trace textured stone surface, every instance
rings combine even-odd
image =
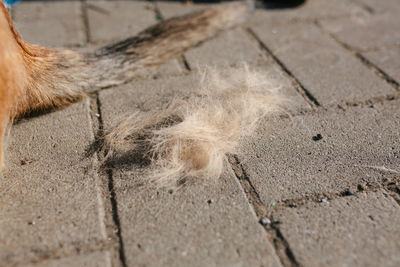
[[[258,8],[255,13],[249,21],[251,25],[263,24],[267,29],[271,25],[285,24],[292,23],[296,23],[299,21],[310,21],[321,18],[339,18],[358,15],[367,13],[365,9],[359,4],[351,0],[341,0],[337,1],[325,0],[307,0],[305,4],[296,8],[276,9],[262,8]]]
[[[400,84],[400,47],[389,47],[387,48],[383,48],[376,51],[373,51],[362,53],[366,58],[376,65],[392,78],[396,80]]]
[[[337,37],[343,42],[355,48],[364,49],[383,46],[400,45],[400,33],[398,29],[400,24],[400,16],[390,16],[386,14],[381,14],[379,15],[373,15],[345,18],[338,20],[322,20],[321,25]]]
[[[289,25],[266,28],[265,26],[261,25],[252,28],[259,37],[299,80],[323,106],[346,102],[361,101],[375,97],[384,95],[394,93],[394,89],[372,72],[350,53],[340,46],[331,38],[313,24],[298,23]]]
[[[287,208],[275,213],[276,219],[282,222],[279,226],[282,233],[286,238],[297,260],[304,266],[400,266],[400,230],[398,226],[400,222],[400,208],[395,201],[382,192],[378,191],[333,200],[326,203],[310,203],[297,209]]]
[[[39,262],[35,264],[29,265],[24,266],[35,267],[68,267],[72,266],[77,267],[111,267],[112,265],[108,251],[98,251],[100,252],[95,252],[87,255],[73,256],[65,258],[54,260],[50,260]]]
[[[208,181],[197,181],[171,194],[165,189],[156,190],[143,180],[144,172],[137,164],[129,163],[135,161],[134,156],[132,158],[115,160],[113,173],[114,185],[118,202],[118,213],[120,218],[122,235],[128,265],[149,265],[153,266],[166,265],[218,266],[225,265],[252,265],[281,266],[267,235],[259,224],[231,170],[228,170],[218,182]],[[117,89],[101,92],[100,97],[103,119],[107,129],[116,121],[119,115],[143,109],[154,109],[162,102],[172,98],[178,93],[187,91],[193,88],[193,80],[190,76],[164,80],[148,81],[124,86]]]
[[[265,56],[258,46],[256,42],[252,41],[247,33],[241,29],[235,29],[222,34],[216,38],[205,43],[196,48],[192,49],[185,53],[186,58],[192,69],[197,69],[202,66],[206,65],[210,65],[214,66],[219,65],[229,65],[245,63],[253,63],[265,61]]]
[[[384,12],[391,13],[387,15],[393,15],[397,14],[400,10],[400,6],[398,1],[396,0],[385,0],[384,5],[381,0],[357,0],[354,2],[358,3],[363,6],[373,14],[386,13]]]
[[[95,187],[94,174],[90,171],[91,161],[85,157],[85,152],[91,141],[91,131],[87,111],[86,103],[78,103],[64,110],[34,118],[26,122],[21,122],[13,127],[7,153],[7,166],[0,180],[1,195],[0,200],[0,265],[13,262],[24,262],[50,256],[63,248],[80,247],[95,243],[105,238],[103,221],[99,221],[98,202]]]
[[[91,41],[97,43],[101,42],[102,43],[114,41],[126,38],[133,36],[148,27],[156,23],[156,17],[152,7],[151,3],[147,2],[131,1],[111,1],[107,2],[89,1],[87,5],[88,9],[88,17],[90,32],[90,37]]]
[[[98,121],[95,100],[91,111],[87,102],[74,105],[66,109],[17,123],[13,128],[8,143],[6,170],[0,175],[0,266],[135,266],[140,265],[195,266],[279,266],[297,262],[304,266],[398,266],[400,253],[399,236],[399,201],[400,145],[400,105],[399,94],[371,69],[331,38],[328,31],[347,44],[362,49],[362,55],[399,82],[398,16],[400,6],[397,0],[307,0],[306,4],[296,9],[274,10],[258,9],[246,26],[225,33],[186,53],[187,62],[194,69],[200,64],[212,64],[221,69],[245,60],[253,68],[266,73],[267,79],[275,81],[289,100],[284,107],[293,114],[304,114],[286,118],[265,119],[254,137],[246,137],[239,158],[255,192],[245,179],[238,182],[229,167],[218,181],[196,181],[171,194],[168,190],[151,187],[146,181],[143,166],[132,163],[132,156],[115,161],[110,173],[96,172],[95,161],[84,156],[93,139],[93,129],[104,123],[106,131],[126,112],[154,109],[196,88],[198,73],[185,70],[182,57],[125,85],[101,91],[99,105],[101,117]],[[90,1],[86,4],[80,1],[22,2],[13,9],[18,28],[28,41],[51,46],[78,46],[86,42],[84,22],[87,13],[89,41],[85,50],[134,35],[157,21],[156,11],[147,8],[157,6],[165,18],[209,7],[214,4],[185,4],[174,2]],[[296,90],[292,81],[245,30],[249,26],[285,66],[327,109],[312,110]],[[257,221],[265,215],[275,224],[262,227]],[[362,107],[353,105],[376,97],[373,101],[381,103]],[[264,204],[253,209],[250,203],[258,203],[258,196]],[[356,193],[352,196],[343,196],[348,189]],[[323,31],[314,24],[315,20],[321,22]],[[384,96],[390,94],[397,100],[390,101]],[[316,202],[323,195],[327,197],[322,203]],[[89,112],[95,121],[90,123]],[[119,231],[123,238],[119,244]]]
[[[155,266],[165,265],[184,266],[191,265],[196,266],[249,265],[280,266],[279,261],[267,236],[252,212],[243,193],[231,172],[224,175],[217,184],[206,185],[201,181],[182,189],[172,195],[165,190],[146,189],[146,186],[138,187],[134,182],[140,177],[140,171],[134,171],[128,172],[114,172],[119,205],[118,210],[121,217],[122,232],[128,264],[133,266],[137,264]]]
[[[242,29],[236,29],[221,34],[216,38],[208,41],[200,45],[199,47],[192,49],[185,53],[185,55],[191,69],[197,69],[202,66],[207,65],[231,65],[245,62],[252,63],[265,60],[265,57],[255,41],[251,40],[249,35]],[[159,3],[158,6],[163,17],[168,18],[189,13],[198,10],[214,6],[212,5],[186,5],[176,4],[172,5]]]
[[[295,199],[310,195],[327,192],[340,192],[350,188],[354,190],[359,183],[379,181],[385,177],[392,177],[400,172],[400,146],[398,141],[400,137],[400,100],[388,102],[384,105],[376,104],[372,107],[353,107],[345,111],[340,111],[295,117],[279,121],[265,121],[259,129],[256,136],[248,139],[244,146],[242,159],[247,173],[264,203],[268,204],[286,199]],[[323,139],[316,141],[312,139],[320,133]]]
[[[25,2],[17,5],[14,9],[16,27],[25,40],[33,43],[48,46],[55,47],[83,45],[85,41],[84,25],[82,15],[81,3],[79,1],[75,2]]]

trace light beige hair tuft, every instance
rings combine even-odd
[[[162,186],[174,186],[188,179],[195,178],[207,178],[214,179],[219,177],[227,163],[227,154],[235,154],[242,138],[252,134],[262,118],[268,115],[276,114],[283,110],[281,103],[286,101],[281,93],[279,84],[270,79],[266,73],[252,70],[246,65],[240,68],[234,68],[220,69],[208,67],[199,73],[199,89],[184,97],[174,99],[163,109],[147,112],[137,112],[125,118],[105,136],[105,148],[108,152],[106,159],[108,159],[117,153],[136,150],[150,161],[148,176],[151,180]]]

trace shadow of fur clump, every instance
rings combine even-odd
[[[173,115],[164,118],[160,117],[159,121],[150,120],[142,129],[133,129],[129,132],[124,132],[119,130],[127,128],[126,122],[130,124],[134,122],[133,116],[137,117],[136,119],[144,120],[143,118],[136,113],[125,119],[112,131],[106,135],[102,142],[101,146],[97,147],[105,152],[105,158],[103,162],[103,168],[109,168],[128,169],[133,165],[142,168],[147,167],[151,164],[153,156],[152,153],[153,147],[151,143],[152,136],[153,131],[155,131],[165,127],[170,127],[182,121],[182,119]],[[151,116],[157,117],[157,115],[153,114]],[[142,113],[149,115],[149,112]]]
[[[194,178],[218,178],[222,173],[227,162],[226,154],[235,154],[241,139],[252,134],[257,126],[261,118],[281,110],[281,104],[284,100],[280,93],[279,87],[269,80],[264,73],[249,70],[247,66],[237,69],[231,69],[217,70],[213,68],[208,68],[199,74],[199,89],[187,96],[171,101],[166,107],[155,111],[137,112],[124,118],[116,127],[105,135],[103,148],[106,152],[105,163],[113,166],[125,167],[130,164],[149,165],[147,178],[161,186],[176,186]]]

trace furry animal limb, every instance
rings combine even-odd
[[[155,25],[147,29],[135,36],[89,53],[81,53],[69,50],[51,50],[44,47],[29,44],[22,39],[16,30],[8,13],[0,0],[0,163],[3,163],[3,147],[5,134],[13,119],[32,112],[47,110],[58,107],[62,107],[79,100],[87,94],[106,87],[123,83],[135,76],[139,71],[159,65],[177,56],[188,49],[216,35],[221,31],[235,26],[243,22],[251,12],[253,8],[253,1],[229,3],[184,16],[170,19]]]
[[[187,179],[204,177],[216,178],[220,176],[227,161],[227,154],[235,154],[240,141],[244,136],[252,134],[260,119],[267,115],[283,110],[281,106],[285,101],[280,92],[280,87],[269,78],[267,74],[250,70],[247,66],[237,69],[228,69],[218,70],[214,68],[207,68],[200,76],[199,89],[189,95],[172,101],[165,107],[157,111],[137,112],[124,119],[111,131],[105,137],[105,148],[108,152],[105,161],[116,155],[126,153],[130,155],[137,155],[150,161],[150,172],[147,176],[161,186],[174,186]]]

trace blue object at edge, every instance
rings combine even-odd
[[[22,0],[2,0],[3,2],[6,6],[6,7],[10,7],[16,4]]]

